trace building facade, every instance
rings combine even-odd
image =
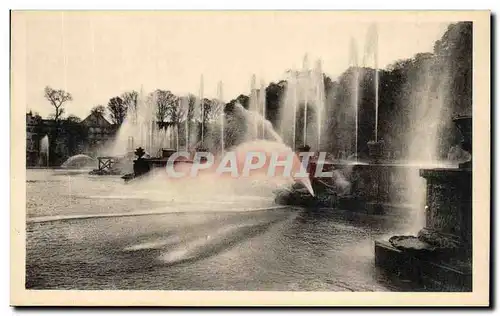
[[[52,119],[43,119],[38,115],[34,115],[30,112],[26,114],[26,163],[27,167],[45,166],[59,166],[70,157],[77,154],[85,154],[95,157],[114,139],[119,126],[112,124],[106,120],[102,113],[94,112],[80,122],[74,120],[64,119],[57,122]],[[49,143],[43,146],[42,142]],[[47,151],[46,146],[48,146],[48,153],[44,152]]]
[[[81,123],[87,131],[87,138],[84,144],[83,148],[83,152],[88,155],[93,156],[99,155],[100,152],[113,141],[114,138],[118,129],[118,126],[109,122],[101,113],[97,112],[93,112],[82,121]]]

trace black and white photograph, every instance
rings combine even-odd
[[[483,294],[483,303],[488,303],[489,209],[489,51],[490,13],[486,11],[428,13],[424,12],[244,11],[11,11],[11,68],[12,180],[16,193],[13,241],[22,243],[16,267],[22,276],[13,287],[34,295],[59,291],[152,291],[267,292],[334,293],[438,293]]]

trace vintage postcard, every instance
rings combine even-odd
[[[11,305],[244,306],[488,306],[490,281],[490,12],[486,11],[121,11],[11,11]]]

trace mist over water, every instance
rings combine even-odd
[[[321,150],[333,142],[345,149],[340,156],[345,164],[367,164],[358,159],[359,150],[366,145],[359,143],[361,133],[367,133],[366,127],[359,126],[359,113],[366,110],[361,107],[364,98],[363,91],[373,90],[374,104],[367,105],[374,108],[374,129],[370,132],[369,139],[378,140],[379,98],[384,87],[380,85],[379,53],[377,24],[369,28],[363,42],[351,39],[348,64],[352,73],[348,86],[348,98],[341,101],[348,103],[348,117],[337,108],[335,91],[327,91],[321,60],[317,60],[311,69],[309,65],[309,55],[305,55],[300,68],[289,71],[285,91],[279,105],[276,131],[266,117],[266,89],[263,81],[258,85],[258,79],[254,74],[250,79],[250,90],[248,110],[237,102],[228,107],[222,99],[223,83],[219,82],[217,89],[218,98],[216,110],[207,119],[204,109],[205,90],[203,76],[200,76],[199,92],[194,104],[192,117],[188,116],[186,111],[179,124],[182,128],[181,134],[178,126],[159,128],[154,124],[155,116],[151,100],[146,100],[141,92],[137,108],[130,108],[125,121],[120,130],[112,152],[118,155],[142,146],[150,156],[155,156],[161,148],[183,149],[193,151],[198,147],[212,152],[219,160],[224,152],[251,149],[270,153],[283,145],[292,151],[303,145],[309,145],[313,151]],[[422,226],[424,219],[423,210],[425,206],[425,179],[419,176],[418,168],[449,167],[451,162],[443,159],[441,135],[447,122],[452,77],[448,68],[442,66],[450,62],[428,54],[416,54],[415,61],[418,65],[403,78],[405,92],[408,97],[395,106],[409,108],[406,118],[391,118],[397,120],[409,119],[401,144],[391,144],[395,147],[406,148],[405,154],[392,164],[407,166],[401,176],[407,187],[405,203],[413,206],[415,227]],[[173,195],[158,194],[161,198],[177,200],[197,200],[189,193],[184,192],[188,187],[195,188],[201,200],[217,199],[216,196],[226,196],[230,200],[241,194],[252,192],[272,192],[269,186],[280,187],[275,180],[256,176],[253,180],[217,178],[206,172],[196,181],[163,179],[162,172],[156,172],[136,182],[134,190],[154,191],[156,187],[162,186]],[[338,131],[330,129],[332,119],[332,115],[340,123],[334,126],[341,129],[354,125],[350,136],[340,139],[334,134]],[[178,106],[184,110],[191,106],[189,98],[181,97]],[[341,182],[346,183],[351,168],[346,168]],[[267,198],[271,201],[274,194],[270,193]],[[218,186],[210,185],[217,180]]]
[[[49,140],[48,135],[45,135],[40,141],[40,153],[42,154],[40,158],[41,159],[45,159],[45,165],[48,166],[49,166],[49,161],[50,156],[49,149]],[[43,165],[43,161],[42,160],[40,164]]]
[[[258,140],[264,140],[273,141],[279,143],[283,142],[281,137],[273,128],[272,124],[259,113],[245,109],[241,104],[237,103],[232,107],[230,114],[224,115],[224,120],[222,125],[219,119],[208,126],[204,144],[207,149],[215,154],[220,153],[222,138],[224,141],[224,146],[225,150],[229,151],[246,142],[250,142]],[[220,137],[222,133],[224,136]]]
[[[284,98],[281,102],[280,115],[278,128],[285,142],[292,148],[297,148],[300,146],[309,145],[313,150],[317,151],[321,150],[322,140],[324,131],[325,113],[325,91],[321,61],[317,60],[313,69],[309,68],[308,56],[306,54],[303,61],[303,66],[301,70],[292,70],[288,72],[289,76]]]
[[[161,149],[167,148],[182,151],[208,151],[214,154],[214,167],[201,170],[196,177],[172,178],[163,167],[125,183],[119,176],[99,177],[69,170],[29,170],[27,185],[27,288],[207,290],[289,290],[382,291],[390,289],[378,279],[373,262],[373,240],[405,231],[413,234],[424,225],[425,181],[419,174],[419,168],[456,167],[456,163],[444,157],[443,150],[447,145],[441,136],[448,129],[453,80],[449,61],[422,53],[411,60],[418,65],[404,78],[404,96],[394,108],[403,108],[403,113],[388,117],[402,126],[408,120],[402,143],[394,146],[407,149],[402,158],[386,162],[403,170],[395,181],[404,181],[407,189],[404,203],[412,205],[398,212],[397,216],[367,214],[328,208],[298,208],[275,205],[276,192],[300,182],[314,195],[310,179],[267,175],[267,164],[245,176],[220,175],[215,171],[227,152],[235,153],[239,175],[249,152],[263,153],[267,160],[274,153],[294,153],[292,174],[301,163],[294,152],[303,145],[309,145],[312,151],[327,151],[332,142],[344,152],[341,159],[334,161],[343,167],[333,171],[332,181],[338,189],[338,196],[350,197],[352,186],[351,177],[357,169],[370,170],[372,162],[358,160],[361,137],[377,140],[380,135],[377,131],[379,95],[386,87],[379,86],[378,51],[378,32],[375,26],[370,28],[360,51],[355,38],[350,45],[348,82],[329,84],[320,59],[310,67],[307,54],[300,69],[290,71],[286,82],[279,86],[280,103],[267,104],[265,82],[253,75],[251,79],[248,109],[237,102],[224,103],[222,81],[218,85],[214,112],[204,112],[206,98],[203,75],[196,95],[176,98],[176,119],[167,116],[159,125],[156,109],[156,91],[147,96],[141,91],[135,106],[130,108],[114,142],[103,154],[122,156],[142,147],[147,153],[146,157],[158,157]],[[358,113],[373,113],[374,129],[360,127]],[[78,166],[92,158],[82,155],[70,157],[63,167]],[[180,162],[177,171],[191,171],[192,162]],[[349,135],[338,137],[344,128],[353,128]],[[363,99],[372,100],[371,90],[375,94],[374,104],[363,104]],[[48,137],[40,149],[48,148]]]
[[[82,154],[78,154],[73,156],[69,158],[62,164],[61,163],[61,168],[79,168],[86,169],[95,167],[97,160],[87,155]]]
[[[406,158],[409,164],[416,165],[420,168],[456,168],[458,163],[443,155],[443,148],[450,148],[451,144],[443,143],[443,133],[450,133],[451,117],[452,100],[450,96],[454,79],[451,72],[451,58],[439,58],[424,54],[419,54],[414,61],[420,65],[408,77],[406,86],[409,93],[409,101],[410,115],[409,128],[404,138],[408,149]],[[416,208],[413,216],[415,232],[425,225],[426,180],[419,175],[419,169],[412,168],[407,171],[406,177],[407,195],[407,201]]]

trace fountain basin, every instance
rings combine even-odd
[[[396,275],[404,276],[430,286],[436,286],[442,290],[451,285],[456,291],[472,291],[472,169],[457,168],[432,168],[420,170],[420,176],[426,179],[427,184],[426,189],[425,226],[418,232],[418,237],[406,236],[406,238],[416,238],[433,249],[407,249],[395,247],[390,241],[380,240],[375,242],[375,262],[377,266]]]
[[[468,292],[472,291],[472,268],[470,262],[458,259],[451,256],[434,256],[425,251],[404,251],[393,246],[389,241],[383,240],[377,240],[375,243],[375,263],[377,267],[399,279],[412,281],[430,290],[443,291],[464,292]]]

